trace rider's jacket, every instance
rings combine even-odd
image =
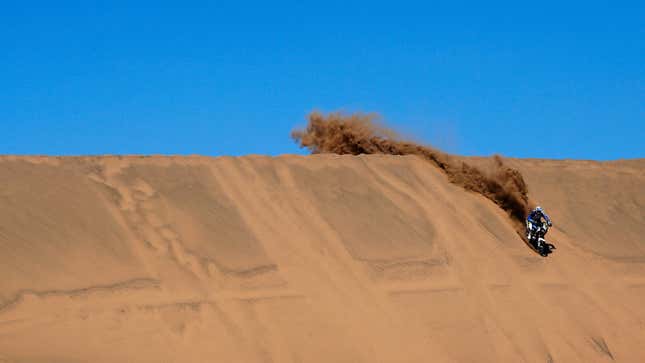
[[[551,221],[549,217],[546,213],[536,210],[532,210],[529,214],[527,218],[527,221],[532,223],[535,224],[540,225],[541,223],[541,218],[544,218],[548,225],[551,225]]]

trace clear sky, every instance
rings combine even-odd
[[[0,14],[0,154],[190,154],[223,155],[302,153],[288,136],[293,127],[305,125],[305,115],[312,109],[379,112],[389,126],[412,138],[459,154],[486,155],[493,153],[519,157],[606,159],[645,157],[645,3],[574,1],[542,2],[394,2],[230,2],[185,0],[180,2],[147,1],[3,2]]]

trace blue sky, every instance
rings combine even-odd
[[[492,3],[440,2],[260,2],[145,2],[32,2],[3,3],[0,20],[0,154],[188,154],[225,155],[303,153],[288,137],[292,128],[305,125],[305,115],[312,110],[379,112],[388,125],[409,137],[459,154],[484,155],[495,153],[518,157],[605,159],[645,157],[645,3],[589,2]]]

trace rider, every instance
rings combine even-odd
[[[528,216],[526,221],[528,234],[528,240],[531,241],[532,233],[536,232],[542,225],[542,219],[544,219],[548,226],[551,227],[552,223],[549,217],[543,210],[539,205],[535,209],[530,212]]]

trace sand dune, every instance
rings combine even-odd
[[[518,237],[507,213],[487,199],[449,182],[446,174],[418,156],[356,156],[318,155],[304,156],[220,158],[190,157],[0,157],[0,362],[446,362],[457,361],[560,362],[645,361],[645,159],[602,163],[587,161],[509,160],[505,163],[521,171],[529,187],[529,197],[543,205],[556,223],[547,237],[558,247],[547,259],[536,254]],[[473,158],[473,164],[489,162]]]

